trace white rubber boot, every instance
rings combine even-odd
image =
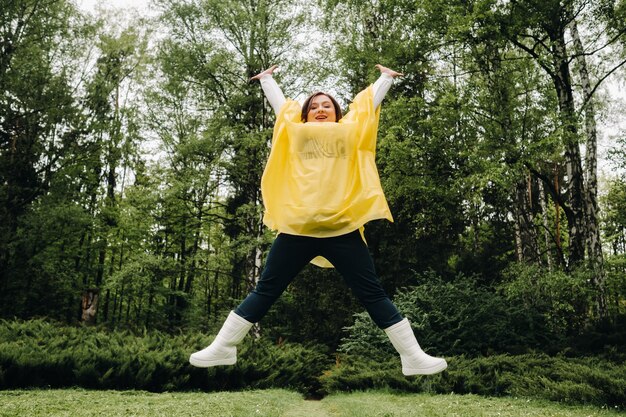
[[[240,343],[253,325],[253,323],[249,322],[238,315],[231,311],[218,334],[210,345],[202,350],[191,354],[189,361],[191,365],[204,368],[221,365],[232,365],[236,363],[237,357],[237,350],[236,345]]]
[[[394,347],[401,356],[402,369],[403,375],[428,375],[440,372],[447,368],[447,363],[445,359],[433,357],[425,353],[420,347],[408,320],[405,317],[402,321],[384,329]]]

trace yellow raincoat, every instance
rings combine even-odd
[[[362,229],[364,224],[371,220],[384,218],[393,222],[392,216],[383,192],[375,163],[376,138],[380,111],[373,108],[373,90],[371,86],[359,93],[350,106],[350,110],[338,123],[320,122],[301,123],[301,106],[296,101],[288,100],[279,111],[273,133],[272,148],[260,183],[265,207],[263,222],[271,229],[283,233],[321,238],[338,236]],[[318,256],[311,262],[319,266],[333,267],[328,261]]]

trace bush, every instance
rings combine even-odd
[[[394,302],[398,308],[411,322],[420,343],[425,349],[440,354],[454,355],[467,354],[474,355],[500,353],[523,353],[531,349],[562,346],[562,339],[546,328],[543,318],[532,309],[516,303],[510,303],[503,296],[491,289],[477,286],[477,279],[460,275],[450,282],[444,280],[432,272],[418,276],[419,284],[402,290],[397,293]],[[348,334],[340,346],[340,352],[373,355],[379,360],[393,353],[393,348],[382,331],[377,328],[366,313],[358,313],[354,325],[346,328]]]
[[[337,365],[320,377],[324,394],[329,393],[373,389],[390,389],[405,392],[416,392],[474,394],[493,396],[516,396],[541,398],[575,404],[580,403],[622,408],[626,408],[626,364],[613,362],[598,358],[581,358],[551,357],[545,354],[535,354],[515,355],[499,355],[488,357],[469,358],[462,356],[449,358],[449,369],[442,373],[426,377],[403,377],[400,372],[400,362],[397,358],[381,361],[350,355],[343,355]]]
[[[606,273],[606,289],[607,305],[609,312],[609,316],[622,316],[626,315],[626,304],[624,300],[626,297],[626,254],[619,254],[617,255],[610,255],[606,257],[605,269]]]
[[[285,388],[316,396],[334,392],[384,388],[406,392],[465,393],[498,396],[508,395],[545,398],[558,401],[626,407],[626,363],[602,358],[570,358],[536,353],[514,356],[505,355],[471,358],[464,356],[449,357],[449,369],[443,373],[427,377],[403,377],[398,354],[341,354],[334,357],[322,346],[284,343],[280,345],[269,343],[266,339],[247,337],[240,346],[239,359],[236,366],[203,369],[192,367],[187,362],[189,354],[210,342],[210,338],[200,334],[178,335],[173,336],[154,331],[135,334],[125,331],[103,331],[93,328],[60,326],[41,320],[0,322],[0,389],[36,387],[57,388],[77,386],[95,389],[138,389],[152,391],[197,390],[212,391],[249,389]]]
[[[83,327],[64,327],[40,320],[25,321],[0,321],[0,388],[49,387],[57,388],[75,386],[97,389],[138,389],[158,392],[162,391],[199,389],[212,391],[229,389],[281,387],[307,392],[315,392],[319,387],[318,377],[330,362],[323,347],[285,344],[279,347],[263,339],[255,340],[249,336],[240,346],[239,362],[236,366],[205,369],[194,368],[188,364],[188,354],[207,345],[211,339],[199,334],[171,336],[157,331],[144,332],[138,336],[126,331],[112,332]]]
[[[532,310],[541,315],[551,332],[562,337],[570,336],[580,333],[589,322],[589,312],[593,310],[594,292],[591,283],[591,273],[587,270],[581,268],[569,274],[562,271],[549,271],[538,266],[519,263],[521,264],[512,264],[506,272],[507,281],[501,287],[507,301],[523,306],[528,310]]]

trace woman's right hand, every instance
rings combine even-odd
[[[380,70],[381,74],[387,74],[394,78],[400,76],[404,76],[404,74],[398,72],[387,67],[385,67],[380,64],[376,64],[375,67],[376,67]]]
[[[265,75],[272,75],[273,73],[278,67],[277,65],[273,65],[273,66],[250,78],[250,81],[254,80],[258,80]]]

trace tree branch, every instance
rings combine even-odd
[[[541,173],[531,166],[529,162],[524,162],[524,164],[530,172],[538,178],[542,180],[546,186],[549,193],[556,202],[562,207],[566,214],[569,219],[573,215],[572,211],[564,200],[554,187],[550,178],[545,175]]]
[[[578,112],[578,116],[583,111],[593,96],[595,92],[599,87],[602,82],[621,67],[626,64],[626,59],[622,61],[612,69],[606,73],[603,77],[599,79],[589,93],[584,99],[582,104]]]
[[[511,38],[511,42],[518,47],[533,57],[537,62],[548,74],[553,80],[557,79],[556,75],[549,66],[545,64],[537,52],[532,47],[532,49],[525,45],[521,42],[515,38]]]
[[[595,49],[589,52],[585,52],[581,54],[574,54],[570,56],[569,62],[571,62],[575,59],[580,56],[591,56],[611,45],[617,41],[622,35],[626,34],[626,28],[625,28],[621,30],[613,37],[613,38],[608,41],[602,46]]]

